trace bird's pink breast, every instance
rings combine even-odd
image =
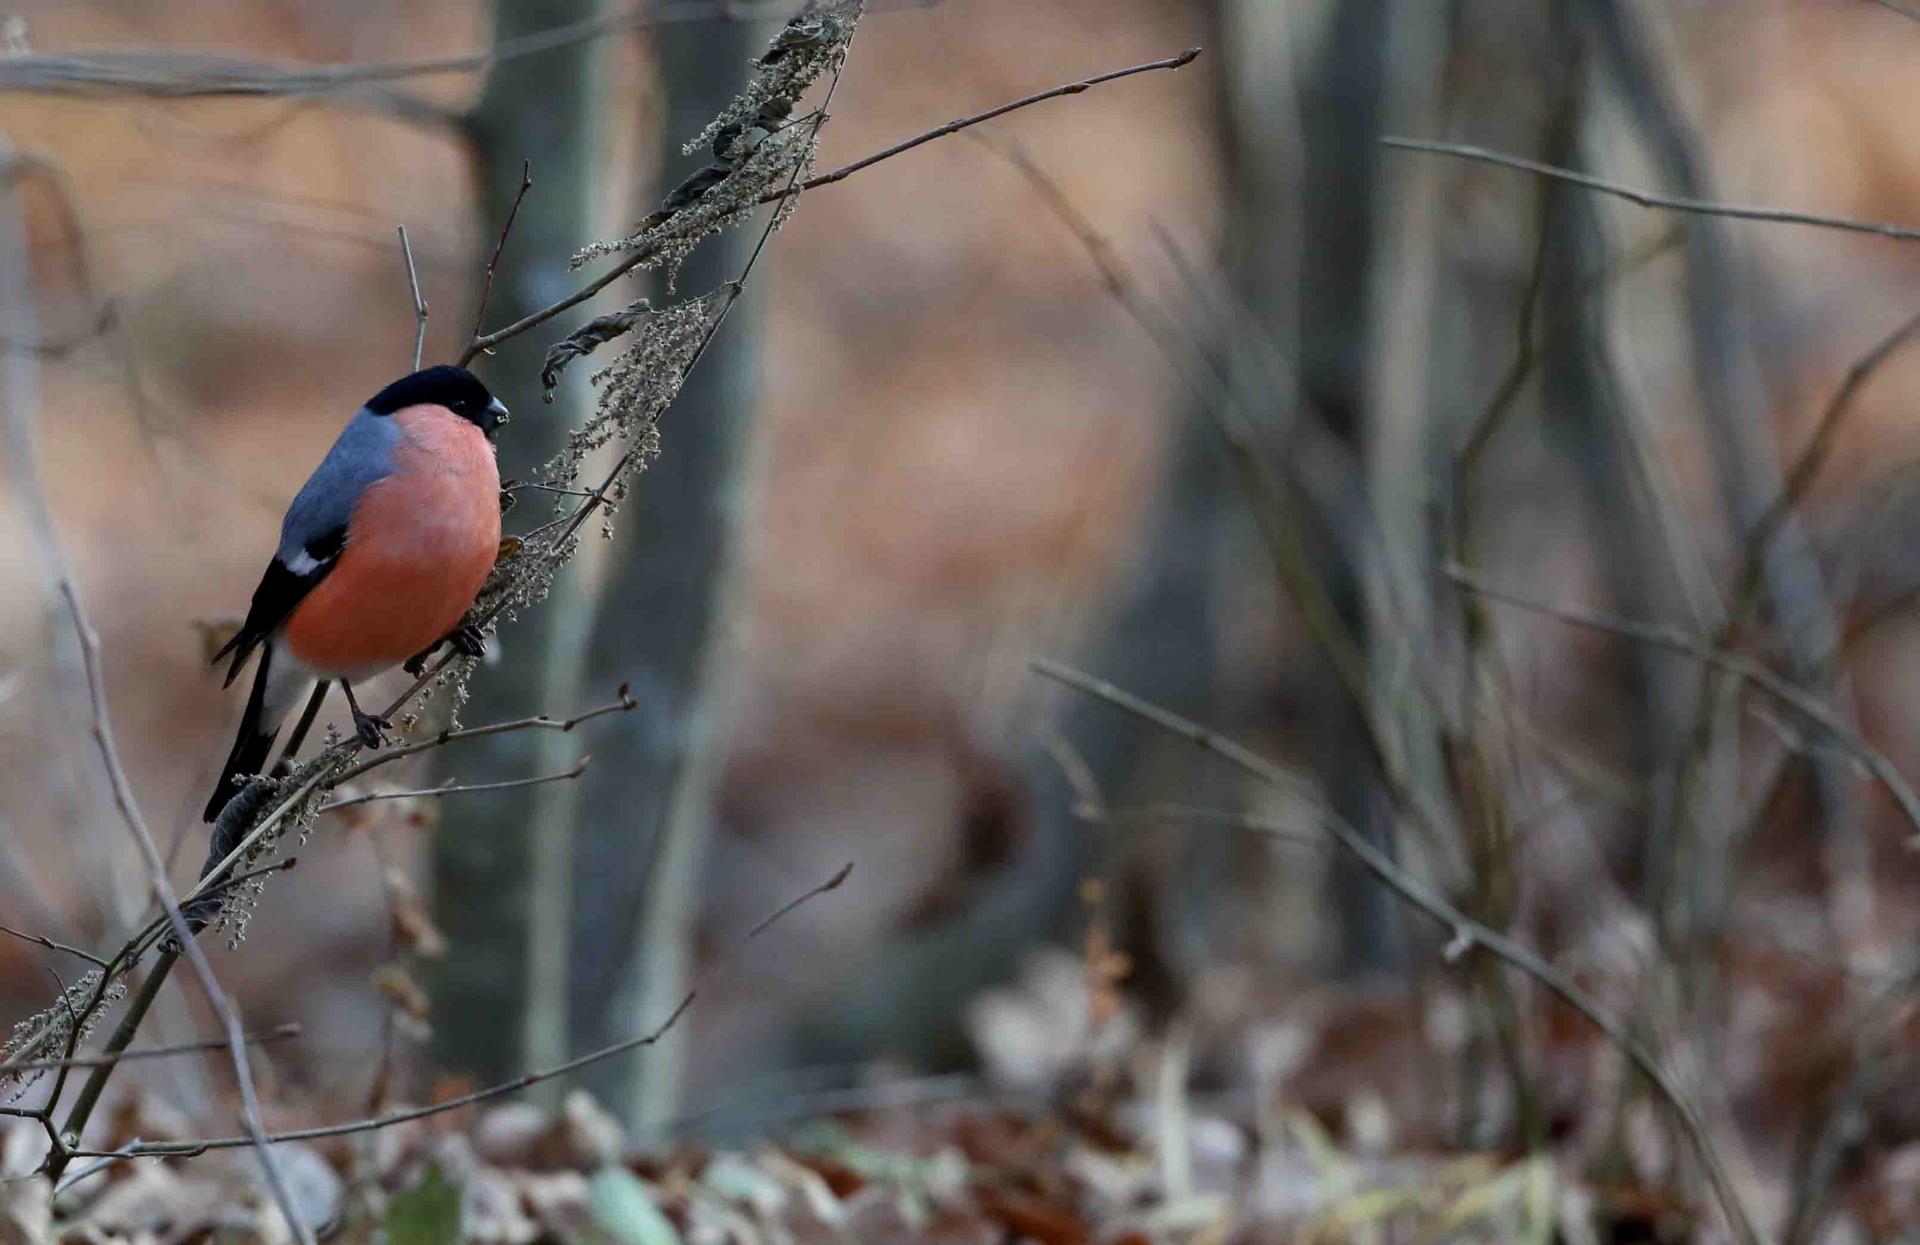
[[[393,472],[367,490],[354,511],[340,561],[289,616],[283,638],[292,654],[319,674],[357,679],[398,664],[435,643],[459,624],[484,584],[496,557],[500,538],[499,477],[492,447],[478,427],[438,406],[416,406],[391,415],[406,433],[396,451]]]

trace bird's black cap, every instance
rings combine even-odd
[[[366,409],[376,415],[389,415],[408,406],[427,404],[441,405],[490,432],[505,420],[506,410],[479,379],[466,369],[451,365],[438,365],[415,372],[388,385],[366,403]]]

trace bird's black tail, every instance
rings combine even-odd
[[[266,643],[260,646],[260,656],[252,687],[234,744],[203,815],[205,822],[212,823],[244,783],[245,778],[263,772],[285,713],[285,706],[275,705],[269,711],[268,696],[270,673],[275,657],[274,644]]]

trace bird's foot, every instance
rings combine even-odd
[[[479,628],[471,624],[463,623],[447,636],[447,641],[460,655],[470,658],[483,657],[486,651],[485,640]]]
[[[393,728],[391,722],[386,718],[376,715],[365,713],[355,707],[352,711],[352,718],[356,736],[367,749],[377,749],[387,742],[384,732]]]

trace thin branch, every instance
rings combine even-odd
[[[0,923],[0,934],[38,945],[49,950],[65,953],[82,959],[96,967],[104,969],[108,967],[108,962],[88,951],[59,942],[44,936],[29,934]],[[8,1071],[14,1070],[16,1065],[9,1065]]]
[[[697,996],[691,991],[660,1026],[643,1036],[627,1039],[552,1067],[535,1071],[449,1100],[351,1122],[269,1134],[263,1139],[267,1145],[320,1139],[373,1131],[453,1111],[521,1091],[555,1077],[566,1075],[620,1054],[654,1045],[677,1025]],[[89,1158],[190,1157],[214,1150],[239,1148],[253,1144],[249,1137],[224,1137],[193,1141],[135,1144],[116,1151],[75,1150],[75,1156]]]
[[[1440,142],[1397,136],[1383,136],[1379,142],[1389,148],[1449,156],[1549,177],[1646,207],[1737,219],[1808,226],[1873,235],[1900,241],[1920,241],[1920,229],[1777,208],[1733,204],[1655,193],[1562,167],[1546,164],[1475,145]]]
[[[704,983],[696,983],[661,1024],[642,1036],[625,1039],[567,1061],[441,1102],[350,1122],[270,1134],[265,1139],[268,1144],[313,1140],[367,1132],[445,1113],[502,1097],[637,1049],[652,1046],[673,1029],[690,1008]],[[180,1142],[138,1143],[113,1151],[75,1150],[75,1157],[118,1159],[151,1156],[194,1156],[211,1150],[239,1148],[253,1143],[248,1137],[228,1137]],[[735,955],[760,934],[810,900],[834,890],[849,877],[853,865],[842,866],[826,883],[815,886],[753,927],[735,948]]]
[[[406,226],[398,226],[398,236],[405,263],[416,322],[415,340],[412,358],[412,370],[418,371],[421,366],[429,313],[421,288]]]
[[[1920,798],[1887,757],[1814,696],[1753,659],[1724,651],[1676,629],[1590,610],[1535,601],[1500,589],[1459,566],[1447,566],[1443,571],[1455,584],[1490,599],[1567,624],[1610,634],[1692,658],[1748,683],[1824,731],[1883,785],[1916,835],[1910,842],[1920,847]]]
[[[1744,544],[1740,568],[1729,619],[1738,625],[1758,587],[1764,567],[1766,550],[1796,506],[1801,502],[1825,464],[1859,389],[1920,327],[1920,312],[1903,321],[1851,365],[1825,410],[1811,437],[1793,464],[1778,496],[1753,524]]]
[[[745,939],[750,941],[775,924],[795,909],[815,898],[837,889],[849,878],[854,868],[853,862],[848,862],[829,879],[797,897],[770,915],[750,930]]]
[[[1330,809],[1321,808],[1323,824],[1336,841],[1370,873],[1411,906],[1439,924],[1449,935],[1448,956],[1455,959],[1477,945],[1540,983],[1603,1033],[1656,1089],[1678,1121],[1707,1176],[1722,1209],[1742,1245],[1759,1245],[1760,1239],[1697,1111],[1658,1058],[1617,1018],[1573,979],[1528,947],[1471,918],[1400,865]],[[1109,704],[1219,756],[1261,782],[1289,789],[1294,785],[1286,771],[1238,743],[1104,681],[1050,659],[1035,659],[1030,666],[1038,673]]]
[[[35,1072],[63,1069],[88,1069],[106,1067],[125,1061],[139,1060],[210,1051],[225,1051],[228,1047],[228,1039],[224,1037],[168,1045],[124,1050],[114,1053],[55,1060],[34,1061],[10,1066],[8,1072]],[[303,1027],[297,1023],[288,1023],[245,1039],[249,1045],[257,1046],[291,1039],[302,1035]]]
[[[482,288],[475,314],[469,340],[478,340],[482,335],[485,316],[500,259],[515,222],[522,203],[533,184],[530,177],[530,160],[523,160],[522,178],[505,221],[485,270]]]
[[[189,53],[116,52],[75,55],[23,55],[0,58],[0,91],[141,96],[171,99],[228,96],[277,97],[315,95],[430,76],[479,72],[500,64],[636,28],[716,19],[758,21],[788,6],[745,3],[740,0],[693,0],[671,5],[640,4],[618,14],[567,23],[496,44],[489,48],[451,56],[367,63],[342,62],[317,66]]]
[[[1177,68],[1190,62],[1201,50],[1191,49],[1181,55],[1070,83],[1038,93],[988,111],[952,121],[842,167],[764,196],[760,203],[770,203],[845,179],[854,173],[940,137],[944,137],[1027,106],[1066,95],[1077,94],[1098,84],[1152,70]],[[492,333],[475,335],[459,360],[463,366],[482,353],[590,299],[618,279],[654,257],[654,250],[644,249],[627,256],[615,266],[574,293]]]
[[[151,888],[209,1000],[226,1029],[228,1049],[242,1097],[248,1140],[256,1149],[268,1185],[295,1241],[310,1245],[311,1235],[297,1211],[281,1174],[266,1148],[264,1125],[252,1077],[244,1032],[179,906],[161,856],[141,814],[115,744],[107,704],[97,636],[89,624],[71,578],[60,582],[80,642],[93,717],[92,732],[118,807],[147,867]],[[50,1161],[48,1176],[57,1183],[66,1158],[56,1153]],[[86,1120],[68,1119],[66,1133],[77,1139]],[[102,1084],[112,1065],[95,1069],[93,1079]]]
[[[515,493],[525,489],[557,495],[585,498],[594,496],[592,490],[558,486],[539,482],[516,482],[503,486],[503,492]]]
[[[350,797],[328,803],[318,809],[316,814],[323,814],[378,801],[417,798],[440,798],[448,795],[513,789],[576,779],[587,770],[591,757],[583,757],[576,765],[566,771],[512,780],[460,785],[453,782],[434,788],[379,792]]]
[[[1873,0],[1878,6],[1915,21],[1920,21],[1920,10],[1916,10],[1893,0]]]
[[[762,204],[776,202],[794,193],[801,193],[838,182],[866,168],[930,142],[1034,104],[1055,98],[1078,94],[1100,84],[1147,72],[1180,69],[1193,61],[1203,52],[1201,47],[1191,47],[1177,55],[1105,73],[1033,94],[978,114],[955,120],[827,173],[806,180],[793,189],[765,193],[758,202]]]
[[[554,719],[546,715],[537,715],[469,728],[442,731],[428,739],[409,744],[390,747],[337,775],[332,785],[337,786],[372,770],[408,756],[436,749],[461,740],[526,730],[549,730],[569,733],[581,725],[607,715],[629,712],[639,707],[639,702],[632,697],[623,684],[616,700],[564,720]],[[529,781],[549,781],[548,779],[516,780],[513,785],[521,785]]]

